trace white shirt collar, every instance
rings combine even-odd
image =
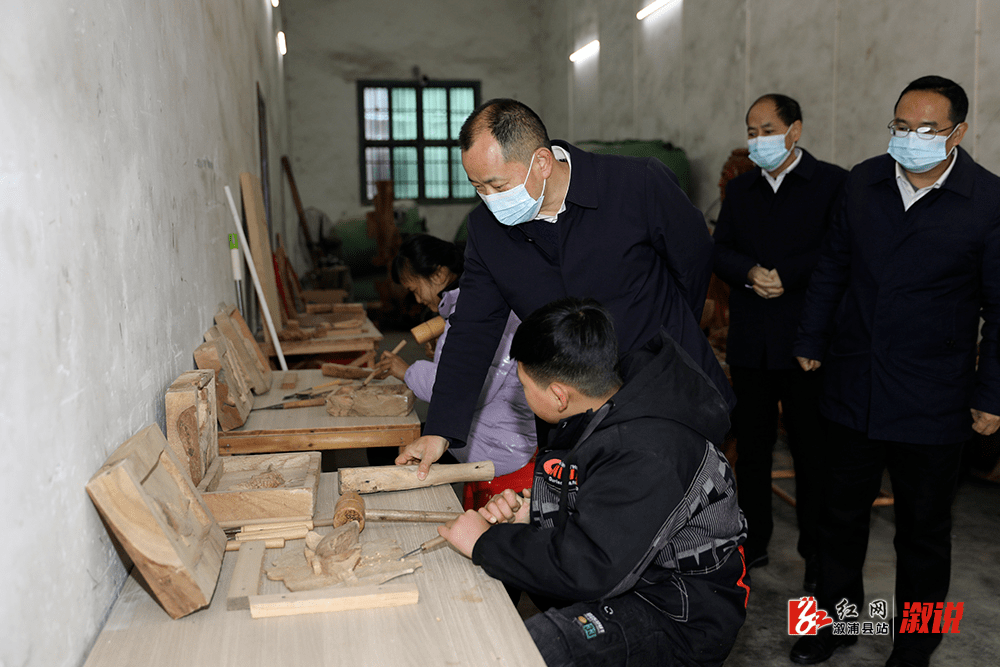
[[[792,163],[776,177],[774,177],[766,170],[760,169],[775,193],[777,192],[786,175],[792,171],[801,161],[802,157],[802,150],[796,146],[793,150],[796,157]]]
[[[916,189],[908,179],[905,172],[898,162],[895,163],[896,182],[902,198],[904,210],[907,210],[914,204],[934,189],[939,189],[943,184],[952,171],[957,162],[958,156],[957,151],[953,148],[951,154],[951,163],[948,167],[936,181],[930,185],[920,189]]]
[[[552,149],[553,154],[557,161],[566,162],[570,168],[569,175],[567,179],[567,194],[571,177],[572,171],[571,159],[569,153],[563,147],[553,144]],[[557,222],[558,215],[566,210],[565,199],[565,195],[563,201],[559,210],[555,216],[548,216],[538,215],[533,219],[542,220],[552,223]]]

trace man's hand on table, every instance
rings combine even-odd
[[[448,440],[440,436],[428,435],[421,437],[402,448],[395,461],[395,465],[411,465],[418,464],[417,477],[421,480],[425,479],[430,469],[431,464],[439,460],[449,446]]]

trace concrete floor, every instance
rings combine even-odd
[[[931,664],[937,667],[974,667],[1000,664],[1000,636],[997,632],[1000,607],[1000,486],[966,476],[961,485],[954,507],[953,564],[949,601],[965,603],[959,634],[947,635],[934,655]],[[775,495],[773,500],[774,534],[769,549],[769,565],[751,570],[751,593],[747,620],[726,663],[727,667],[790,666],[788,654],[796,638],[788,635],[788,601],[807,594],[801,588],[805,565],[796,550],[797,531],[793,508]],[[865,568],[866,602],[881,598],[892,604],[894,583],[893,508],[889,507],[873,508],[869,548]],[[863,667],[884,665],[893,645],[888,636],[862,636],[855,645],[838,650],[824,665],[828,667]],[[423,348],[414,344],[408,333],[386,332],[380,349],[390,349],[405,336],[409,342],[400,354],[410,362],[423,357]],[[338,465],[366,465],[363,451],[337,451]],[[787,449],[779,442],[775,455],[774,469],[791,467]],[[524,619],[537,612],[526,595],[517,608]],[[793,480],[779,480],[778,484],[794,495]],[[422,421],[426,415],[426,404],[418,401],[417,409]]]

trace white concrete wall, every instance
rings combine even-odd
[[[748,105],[762,93],[786,92],[802,104],[804,117],[803,145],[820,158],[848,167],[885,150],[888,140],[887,125],[897,96],[909,81],[926,74],[941,74],[963,84],[973,104],[969,116],[971,132],[962,144],[987,168],[1000,172],[1000,136],[995,130],[1000,110],[1000,3],[989,0],[957,0],[946,7],[924,0],[903,4],[879,0],[682,0],[640,23],[634,14],[652,0],[554,0],[543,14],[543,30],[549,38],[542,69],[543,80],[566,83],[544,87],[542,107],[551,136],[579,141],[593,139],[657,138],[671,141],[685,149],[691,162],[695,203],[705,209],[718,198],[718,174],[731,149],[745,145],[744,115]],[[592,60],[570,64],[568,54],[594,38],[601,39],[601,54]]]
[[[285,62],[295,178],[304,204],[322,209],[334,222],[346,215],[354,216],[361,206],[359,195],[358,131],[356,82],[360,79],[412,79],[414,66],[432,80],[469,79],[481,81],[481,98],[514,97],[535,108],[541,103],[540,48],[537,38],[542,21],[540,0],[422,0],[402,3],[395,0],[285,0],[283,7],[289,50]],[[421,206],[431,233],[450,239],[472,205],[466,204]],[[309,267],[300,234],[293,261],[301,272]]]
[[[0,665],[42,667],[82,664],[127,573],[85,491],[85,483],[117,446],[150,422],[164,423],[163,392],[180,373],[193,367],[192,355],[220,300],[234,298],[226,235],[234,230],[222,186],[238,187],[239,171],[260,172],[255,85],[259,82],[268,104],[272,161],[288,148],[280,61],[273,38],[281,19],[268,0],[79,0],[0,1],[4,23],[0,61],[0,393],[0,531],[7,546],[0,574]],[[273,205],[280,212],[282,204],[277,170],[272,169]]]

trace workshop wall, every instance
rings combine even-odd
[[[544,3],[539,0],[425,0],[418,2],[398,2],[394,0],[289,0],[283,7],[288,45],[285,67],[291,129],[293,170],[304,205],[319,208],[333,220],[360,217],[358,148],[357,83],[359,79],[413,80],[415,67],[431,80],[466,79],[481,81],[482,100],[500,96],[517,98],[536,108],[542,98],[541,59],[538,41]],[[472,204],[420,205],[431,233],[450,240]],[[309,267],[300,233],[293,259],[301,272]]]
[[[267,102],[272,204],[281,231],[285,214],[276,157],[287,151],[288,139],[280,57],[274,44],[281,17],[268,0],[159,1],[36,0],[4,3],[3,57],[0,61],[0,365],[0,518],[8,557],[0,571],[0,665],[42,667],[82,665],[127,572],[85,490],[85,484],[117,446],[150,422],[164,423],[164,391],[181,372],[193,368],[192,356],[220,301],[235,298],[226,236],[234,229],[222,186],[229,184],[238,198],[240,171],[260,174],[256,84]]]
[[[887,124],[899,92],[913,79],[926,74],[940,74],[962,83],[970,97],[969,132],[962,145],[987,168],[1000,172],[1000,137],[995,129],[1000,113],[1000,3],[977,0],[956,0],[945,8],[926,0],[908,3],[904,8],[895,3],[854,0],[680,0],[640,23],[634,14],[652,0],[554,0],[543,16],[543,30],[551,36],[543,63],[543,78],[567,83],[545,87],[542,95],[550,135],[572,140],[663,139],[683,147],[691,161],[694,203],[712,213],[719,194],[717,185],[720,169],[732,149],[745,145],[744,111],[760,94],[781,91],[796,98],[803,106],[804,130],[801,145],[821,159],[849,167],[884,150],[888,142]],[[601,40],[599,56],[572,64],[567,55],[594,39]]]

